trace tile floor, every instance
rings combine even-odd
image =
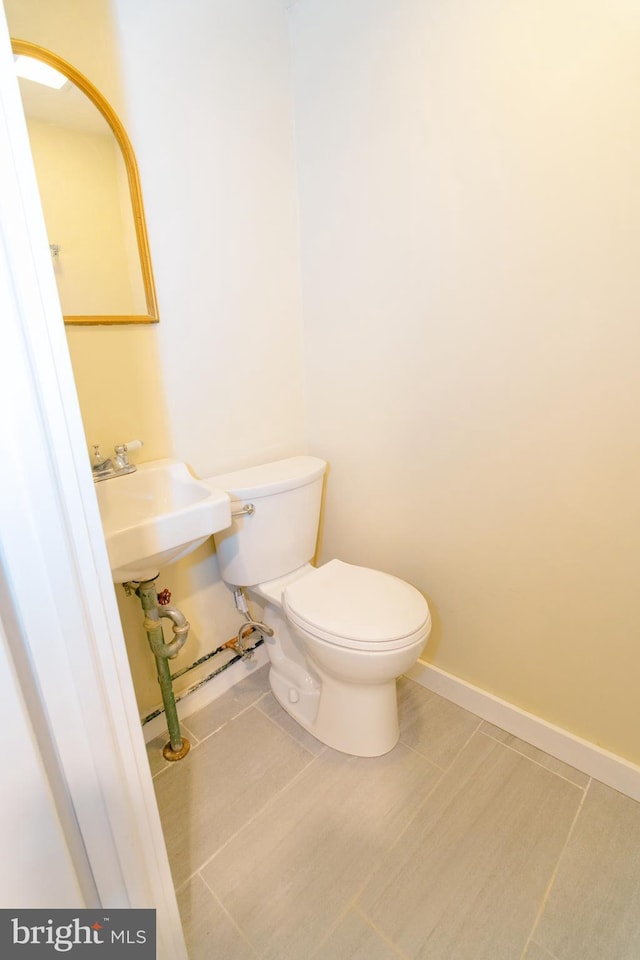
[[[184,731],[193,744],[189,756],[171,765],[160,756],[161,739],[149,745],[150,762],[191,960],[423,960],[638,960],[640,956],[640,805],[404,678],[398,682],[402,740],[390,754],[376,759],[353,758],[324,747],[294,724],[272,698],[265,666],[186,721]]]

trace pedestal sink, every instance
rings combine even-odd
[[[226,528],[231,524],[230,499],[226,493],[211,487],[193,476],[185,464],[176,460],[164,459],[141,464],[135,472],[105,480],[95,486],[114,583],[152,580],[163,567],[194,550],[215,532]]]

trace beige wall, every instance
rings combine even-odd
[[[88,328],[68,327],[67,332],[88,443],[100,443],[106,452],[117,442],[138,436],[145,440],[145,459],[170,455],[173,448],[166,410],[165,390],[160,366],[157,327],[115,328],[100,326]],[[107,99],[126,126],[127,121],[116,30],[110,0],[56,0],[43,4],[38,0],[3,0],[11,36],[44,46],[68,61],[87,77]],[[154,397],[153,404],[143,399],[150,395]]]
[[[522,4],[452,0],[436,4],[413,0],[303,0],[292,8],[293,39],[310,448],[331,461],[323,553],[392,571],[416,583],[429,597],[437,624],[424,656],[444,669],[631,760],[640,761],[638,733],[638,558],[639,554],[640,272],[640,77],[638,69],[638,11],[631,3],[561,0]]]
[[[160,311],[158,326],[66,328],[88,443],[100,443],[105,453],[118,441],[139,437],[146,443],[136,460],[176,455],[203,477],[232,467],[302,451],[304,443],[301,347],[299,328],[299,271],[287,19],[280,0],[260,0],[239,4],[223,0],[194,0],[186,6],[163,0],[151,3],[128,0],[4,0],[11,35],[47,46],[79,68],[111,102],[132,139],[139,167]],[[167,586],[192,625],[189,641],[171,668],[176,671],[233,637],[241,622],[229,591],[221,582],[211,542],[162,573],[160,587]],[[117,591],[140,709],[143,715],[160,702],[155,671],[142,629],[139,602]]]

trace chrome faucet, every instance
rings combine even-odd
[[[143,446],[143,442],[139,440],[133,440],[126,443],[116,445],[114,449],[114,458],[103,459],[98,444],[93,444],[93,459],[92,472],[94,483],[114,477],[129,474],[135,472],[137,467],[129,462],[128,453]]]

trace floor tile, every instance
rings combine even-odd
[[[213,736],[196,745],[184,759],[171,765],[155,777],[154,784],[175,886],[180,885],[312,760],[311,755],[254,708],[250,708],[224,727],[224,736]]]
[[[545,892],[566,840],[583,794],[577,787],[490,738],[475,734],[388,856],[382,858],[371,880],[359,899],[359,906],[381,932],[410,957],[443,960],[520,960]]]
[[[310,960],[398,960],[402,955],[394,948],[382,939],[370,924],[359,914],[355,911],[351,910],[339,923],[326,940],[322,943],[318,949],[309,954]]]
[[[590,786],[543,915],[534,934],[534,940],[561,960],[636,960],[640,955],[640,804],[593,780]]]
[[[557,960],[549,952],[534,942],[531,942],[522,960]]]
[[[442,775],[438,769],[401,744],[384,757],[368,759],[352,757],[327,749],[269,806],[208,863],[202,874],[240,928],[269,960],[300,960],[309,954],[309,945],[317,943],[342,913]]]
[[[401,677],[398,682],[398,703],[401,734],[400,740],[440,767],[447,768],[480,724],[480,718],[425,688],[411,679]]]
[[[211,960],[216,957],[222,960],[257,960],[258,956],[234,925],[200,877],[196,874],[179,893],[177,899],[188,952],[189,960]]]
[[[194,746],[185,760],[170,764],[160,757],[166,734],[148,749],[191,960],[429,960],[636,960],[640,955],[638,908],[640,894],[640,805],[586,777],[408,680],[398,682],[402,741],[388,756],[371,760],[347,757],[317,743],[282,710],[268,691],[268,666],[247,678],[204,713],[191,715],[181,727]],[[538,928],[531,929],[556,873]],[[203,740],[189,727],[194,716]],[[564,844],[582,800],[569,843]]]
[[[514,749],[555,773],[583,788],[589,784],[590,776],[557,759],[496,726],[484,721],[479,729],[481,733],[485,734]]]
[[[326,746],[310,734],[285,711],[270,691],[256,702],[256,707],[277,724],[289,735],[300,743],[313,754],[317,755],[325,750]]]
[[[216,699],[188,717],[186,723],[200,741],[257,701],[269,688],[268,679],[269,665],[265,665],[256,670]]]

